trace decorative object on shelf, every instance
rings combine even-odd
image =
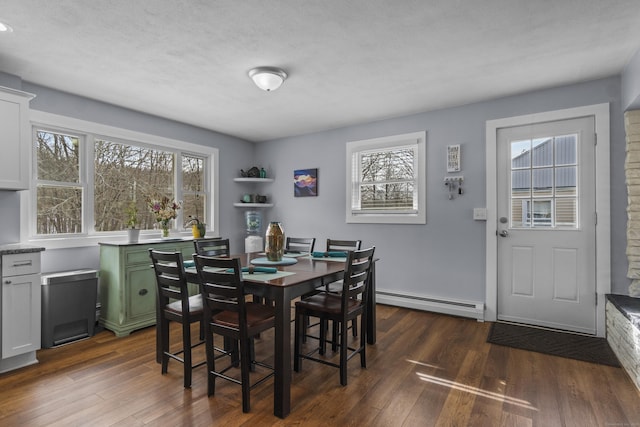
[[[138,221],[138,210],[135,202],[131,202],[129,206],[126,211],[128,218],[127,223],[127,227],[128,243],[137,243],[139,239],[139,235],[140,231],[137,227]]]
[[[247,171],[245,171],[242,169],[240,170],[241,176],[241,177],[254,178],[259,178],[260,176],[260,169],[254,166]]]
[[[243,203],[253,203],[254,201],[254,195],[250,194],[246,193],[248,194],[244,194],[242,200]]]
[[[192,236],[195,238],[201,238],[205,237],[206,229],[206,224],[201,222],[198,218],[190,215],[189,219],[185,225],[185,228],[190,226],[192,231]]]
[[[259,88],[265,91],[272,91],[278,89],[283,83],[288,76],[285,71],[276,67],[264,66],[262,67],[257,67],[249,70],[248,74],[249,76]]]
[[[255,198],[256,203],[266,203],[267,201],[267,196],[261,195],[256,195]]]
[[[318,168],[308,169],[294,170],[294,197],[312,197],[318,195]]]
[[[265,177],[266,179],[266,170],[264,168],[260,168],[260,170],[259,177],[264,179]]]
[[[181,207],[181,202],[169,199],[167,196],[148,198],[148,206],[150,210],[155,216],[158,223],[161,229],[161,238],[169,238],[169,220],[177,218],[177,212]]]
[[[265,250],[266,256],[269,261],[281,261],[283,257],[284,253],[285,234],[280,222],[273,221],[268,224],[265,236]]]

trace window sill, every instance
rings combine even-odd
[[[369,214],[371,215],[363,214],[355,215],[347,214],[346,223],[359,223],[382,224],[426,224],[426,216],[418,214],[414,215],[395,215],[391,214],[381,215]]]
[[[121,243],[129,241],[125,230],[121,233],[98,234],[87,236],[71,236],[55,238],[35,238],[29,239],[22,243],[43,247],[48,250],[80,248],[85,247],[96,247],[100,243]],[[150,231],[146,232],[141,232],[139,240],[140,243],[151,242],[157,242],[159,238],[159,231]],[[171,237],[178,239],[193,239],[191,230],[183,232],[171,232]]]

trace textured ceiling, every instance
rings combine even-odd
[[[142,1],[120,0],[2,0],[0,19],[14,28],[12,33],[0,35],[0,70],[30,82],[255,141],[261,141],[448,107],[549,87],[619,74],[640,45],[640,8],[637,0],[415,0],[276,0],[152,0]],[[267,65],[285,68],[290,78],[275,92],[262,92],[246,76],[250,68]]]

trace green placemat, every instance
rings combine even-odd
[[[306,258],[309,258],[315,260],[323,261],[327,261],[340,262],[345,263],[347,259],[346,257],[316,257],[310,256]]]
[[[258,281],[265,282],[296,274],[293,272],[279,271],[276,273],[256,273],[252,274],[246,273],[242,273],[243,280]]]
[[[256,265],[267,266],[290,265],[298,263],[296,258],[283,257],[281,261],[270,261],[265,257],[256,258],[251,260],[251,264]]]

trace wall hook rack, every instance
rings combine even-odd
[[[449,200],[455,199],[455,194],[459,195],[463,194],[462,184],[464,181],[464,176],[446,176],[444,179],[444,183],[448,188],[449,195],[448,196]]]

